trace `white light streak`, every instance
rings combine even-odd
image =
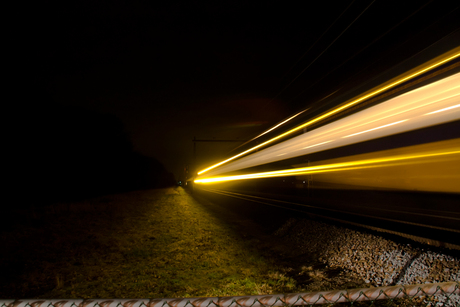
[[[266,134],[282,125],[296,117],[304,112],[308,110],[309,109],[306,109],[302,111],[287,119],[274,126],[268,130],[257,136],[250,140],[251,141],[256,139]]]
[[[314,147],[328,143],[332,142],[334,140],[330,140],[328,141],[327,141],[313,145],[306,147],[301,148],[301,149],[305,149]]]
[[[403,120],[388,124],[378,127],[364,131],[363,131],[349,135],[343,137],[343,138],[347,138],[353,136],[365,133],[379,129],[391,126],[407,121],[409,119],[404,119],[406,120]]]
[[[459,104],[457,105],[456,105],[449,107],[439,110],[424,114],[425,115],[433,114],[449,110],[454,109],[460,107],[460,104]]]

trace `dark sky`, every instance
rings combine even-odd
[[[219,1],[209,2],[187,1],[101,1],[42,1],[27,29],[33,64],[30,68],[30,86],[40,88],[39,94],[65,106],[79,106],[91,110],[115,115],[123,121],[137,151],[156,158],[179,178],[184,166],[192,161],[193,147],[192,139],[248,139],[336,90],[356,85],[403,61],[459,28],[458,5],[455,1],[302,1]],[[199,143],[197,147],[198,163],[205,166],[226,155],[236,144]],[[305,69],[303,73],[291,83]]]

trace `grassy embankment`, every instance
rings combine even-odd
[[[4,251],[0,257],[3,279],[0,284],[0,298],[147,298],[246,295],[295,292],[302,290],[293,278],[287,276],[288,269],[284,268],[268,255],[262,255],[257,239],[249,237],[244,240],[229,224],[224,223],[204,208],[180,187],[161,190],[141,191],[95,199],[77,204],[57,206],[51,212],[43,213],[29,221],[25,219],[9,230],[0,234]]]

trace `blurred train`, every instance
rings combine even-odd
[[[295,177],[296,188],[311,187],[313,182],[328,182],[337,187],[351,186],[460,193],[460,119],[460,72],[458,59],[460,54],[460,48],[456,48],[435,59],[347,101],[339,106],[275,136],[267,136],[265,141],[198,173],[194,183],[206,184],[230,181],[278,177]],[[351,107],[360,109],[349,115]]]
[[[239,148],[240,152],[200,170],[193,179],[194,185],[197,190],[233,197],[240,200],[282,208],[315,216],[372,228],[417,237],[428,238],[437,244],[460,249],[460,202],[460,46],[440,53],[430,60],[424,53],[408,62],[412,68],[406,71],[398,66],[364,84],[301,112],[261,134]]]

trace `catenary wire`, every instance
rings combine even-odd
[[[353,55],[346,60],[341,64],[328,73],[324,76],[317,80],[302,91],[292,99],[292,101],[296,99],[308,90],[313,86],[324,79],[330,74],[342,66],[347,62],[352,59],[357,55],[374,43],[384,35],[385,35],[390,31],[394,29],[394,27],[387,32]],[[427,47],[397,65],[400,65],[406,62],[420,54],[440,41],[446,37],[453,34],[457,29],[451,32]],[[426,30],[434,25],[441,20],[445,19],[449,15],[458,10],[460,6],[457,6],[456,8],[445,15],[439,19],[422,31],[420,33]],[[358,75],[376,63],[381,60],[380,57],[379,59],[371,63],[347,79],[351,79]],[[399,48],[408,41],[405,41],[398,46],[393,48],[391,52]],[[410,18],[413,14],[407,17]],[[374,77],[373,79],[378,78]]]
[[[331,28],[343,15],[351,6],[356,0],[353,0],[342,12],[329,26],[320,36],[308,49],[289,69],[281,78],[282,79],[284,79],[295,66],[307,55],[310,51],[319,41]]]
[[[356,21],[360,18],[375,1],[376,0],[373,0],[353,21],[329,44],[313,61],[312,61],[289,83],[276,95],[271,99],[273,100],[275,99],[282,93],[292,84],[319,58],[340,38]]]

